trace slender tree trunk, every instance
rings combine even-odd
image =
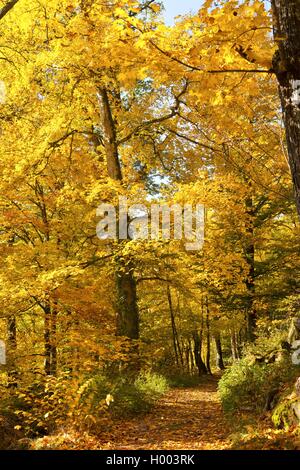
[[[203,335],[204,327],[204,302],[202,297],[201,306],[201,313],[200,322],[201,320],[200,327],[200,333],[196,332],[193,334],[194,344],[194,352],[195,360],[198,370],[200,376],[202,375],[206,375],[208,372],[205,364],[202,358]]]
[[[51,310],[49,302],[48,304],[43,307],[44,313],[44,355],[45,353],[44,370],[46,375],[51,375]]]
[[[8,374],[9,380],[9,388],[16,388],[18,384],[18,374],[16,368],[15,358],[17,346],[17,332],[16,317],[13,315],[8,318],[7,328],[8,344],[8,355],[9,363],[8,361],[9,370]]]
[[[182,341],[182,345],[179,338],[178,329],[175,321],[175,330],[177,346],[179,354],[180,362],[182,366],[183,370],[184,368],[184,341]],[[176,308],[178,317],[180,316],[180,305],[178,293],[177,294],[178,299],[177,310]],[[174,308],[173,307],[174,314],[176,313],[175,312]],[[174,315],[174,320],[175,319],[175,315]]]
[[[171,318],[172,334],[173,345],[175,357],[175,359],[177,367],[179,367],[179,357],[177,348],[176,335],[176,326],[173,308],[172,302],[171,291],[170,293],[170,288],[168,285],[167,289],[167,293],[169,308]]]
[[[184,350],[186,366],[186,369],[188,373],[189,375],[191,371],[190,356],[190,349],[188,341],[184,346]]]
[[[50,332],[51,338],[51,375],[56,375],[57,371],[57,315],[58,315],[56,302],[53,307],[53,309],[51,309],[51,334]]]
[[[206,366],[208,374],[212,375],[210,364],[211,351],[210,344],[210,324],[209,313],[208,298],[206,298],[206,348]]]
[[[217,332],[216,334],[215,332],[214,338],[216,349],[216,365],[218,369],[222,370],[226,369],[225,368],[223,360],[223,354],[222,349],[221,336],[219,332]]]
[[[248,222],[247,233],[248,237],[247,244],[245,250],[245,258],[249,268],[247,279],[246,278],[247,296],[246,302],[247,304],[246,309],[247,331],[247,335],[248,341],[252,342],[255,340],[256,320],[256,311],[254,306],[255,286],[255,257],[254,234],[254,226],[253,221],[254,215],[254,211],[252,198],[249,198],[246,202],[247,213],[248,217],[247,224]]]
[[[279,49],[276,53],[273,60],[273,69],[277,77],[279,85],[279,90],[283,112],[283,117],[285,126],[290,168],[294,185],[295,194],[298,214],[300,218],[300,52],[300,0],[272,0],[272,5],[274,29],[274,37],[278,39],[278,43]]]
[[[233,361],[235,361],[239,359],[239,353],[237,343],[236,333],[233,331],[231,334],[231,345],[232,357]]]
[[[189,344],[190,358],[191,372],[194,373],[196,366],[195,359],[194,361],[193,346],[193,340],[191,339],[189,339]]]
[[[237,334],[236,332],[237,341],[237,345],[239,356],[240,358],[242,354],[243,337],[243,328],[241,328]]]

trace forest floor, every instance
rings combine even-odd
[[[32,449],[63,449],[118,450],[219,450],[232,448],[229,436],[231,431],[223,413],[217,390],[219,377],[208,377],[197,386],[192,388],[172,388],[157,404],[150,413],[142,416],[114,421],[103,428],[97,437],[88,435],[84,433],[80,434],[71,432],[63,433],[58,436],[49,436],[36,440]]]
[[[212,376],[204,379],[198,386],[191,388],[172,388],[157,404],[148,414],[134,418],[113,420],[104,424],[100,432],[95,435],[72,430],[64,431],[58,434],[34,440],[28,448],[35,450],[43,449],[76,450],[224,450],[228,449],[253,450],[263,449],[264,450],[279,449],[300,450],[300,435],[299,428],[289,431],[275,429],[270,423],[270,419],[266,416],[237,415],[230,421],[226,420],[223,413],[217,389],[219,376]]]
[[[227,439],[230,431],[224,418],[217,391],[218,377],[211,377],[197,387],[193,388],[181,388],[171,389],[148,415],[119,423],[107,436],[100,438],[100,448],[104,450],[114,449],[119,450],[150,450],[154,449],[167,450],[197,450],[224,449],[230,448],[230,444]]]

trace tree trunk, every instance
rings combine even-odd
[[[198,335],[198,332],[194,333],[193,337],[194,341],[194,351],[195,361],[198,368],[199,374],[199,375],[203,375],[208,373],[206,366],[202,358],[203,333],[204,329],[204,302],[202,297],[201,306],[201,315],[200,319],[201,319],[200,333]]]
[[[195,362],[198,369],[199,376],[208,374],[207,373],[207,369],[203,360],[202,359],[202,333],[198,334],[198,332],[193,333],[194,347],[194,352]]]
[[[226,369],[225,368],[223,360],[223,355],[222,348],[221,337],[219,332],[217,332],[216,334],[215,332],[214,338],[216,349],[216,365],[218,369],[222,370]]]
[[[255,285],[255,259],[254,232],[254,227],[253,223],[254,211],[252,198],[250,198],[246,201],[247,213],[249,218],[247,221],[248,225],[247,232],[249,238],[245,251],[245,256],[249,269],[248,276],[246,280],[247,293],[247,297],[246,301],[247,303],[246,309],[247,331],[247,337],[248,341],[252,342],[255,340],[256,318],[256,311],[254,307]]]
[[[44,313],[44,351],[45,356],[44,367],[44,371],[46,375],[51,375],[51,311],[50,304],[48,304],[43,307]]]
[[[279,84],[279,89],[285,127],[289,159],[289,164],[293,180],[297,207],[298,214],[300,218],[300,52],[300,0],[272,0],[272,5],[274,29],[274,37],[278,39],[278,43],[279,49],[276,53],[273,60],[273,69],[277,77]]]
[[[179,358],[177,344],[176,337],[177,333],[176,330],[176,326],[173,308],[170,288],[168,285],[167,289],[167,293],[169,308],[171,318],[172,334],[173,345],[174,349],[175,359],[177,367],[179,367]]]
[[[211,349],[210,348],[210,325],[209,316],[208,299],[206,299],[206,311],[207,309],[206,316],[206,344],[207,348],[206,349],[206,366],[208,374],[212,375],[210,364]]]
[[[231,334],[231,345],[232,357],[233,361],[235,361],[239,359],[239,354],[237,342],[236,333],[233,331]]]
[[[16,368],[15,358],[17,345],[17,334],[16,317],[13,315],[8,318],[7,328],[8,344],[8,352],[9,364],[8,362],[9,369],[8,373],[9,383],[9,388],[16,388],[18,384],[18,376]]]
[[[167,293],[169,308],[171,319],[172,331],[172,335],[174,351],[175,355],[176,365],[184,367],[183,355],[182,350],[183,349],[180,344],[180,342],[178,336],[174,311],[172,299],[171,290],[169,286],[168,285],[167,292]]]
[[[123,263],[119,259],[116,273],[117,311],[116,332],[118,336],[123,336],[133,340],[139,340],[139,317],[137,295],[137,290],[133,267],[131,263],[127,264]],[[107,90],[101,86],[98,90],[100,109],[101,130],[106,157],[108,176],[113,179],[122,182],[122,175],[119,156],[116,132],[115,124],[112,113]],[[134,352],[137,352],[137,345],[133,345]]]
[[[117,321],[117,335],[127,337],[131,339],[138,340],[139,336],[139,317],[137,303],[136,282],[128,266],[126,272],[117,271],[117,306],[118,310]]]
[[[122,174],[120,164],[118,149],[116,132],[115,125],[112,113],[108,95],[106,88],[99,88],[98,93],[99,93],[100,115],[101,121],[103,142],[105,150],[106,156],[108,176],[115,180],[122,181]]]
[[[17,4],[19,0],[9,0],[0,10],[0,20],[5,17],[8,12]]]
[[[56,302],[51,310],[51,347],[51,375],[56,375],[57,371],[57,315],[58,315]]]
[[[195,363],[193,351],[193,340],[191,339],[188,340],[189,349],[190,365],[191,373],[193,374],[195,370],[196,365]]]
[[[190,347],[189,342],[188,342],[184,344],[184,350],[186,366],[186,371],[187,369],[188,374],[190,374],[192,370],[191,366],[190,355]]]

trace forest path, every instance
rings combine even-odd
[[[195,388],[182,388],[171,389],[159,402],[152,412],[145,416],[128,421],[119,422],[111,433],[107,441],[103,436],[99,443],[101,449],[106,450],[112,449],[117,450],[150,450],[154,449],[169,450],[202,450],[227,449],[231,446],[227,439],[230,431],[224,418],[217,390],[218,378],[212,377]]]

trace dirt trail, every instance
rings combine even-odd
[[[224,419],[217,391],[217,378],[212,378],[195,388],[181,389],[172,389],[158,404],[150,414],[142,418],[122,422],[116,426],[108,441],[100,443],[102,450],[114,449],[119,450],[150,450],[154,449],[171,450],[178,450],[183,449],[194,450],[225,449],[230,447],[227,438],[230,431]]]

